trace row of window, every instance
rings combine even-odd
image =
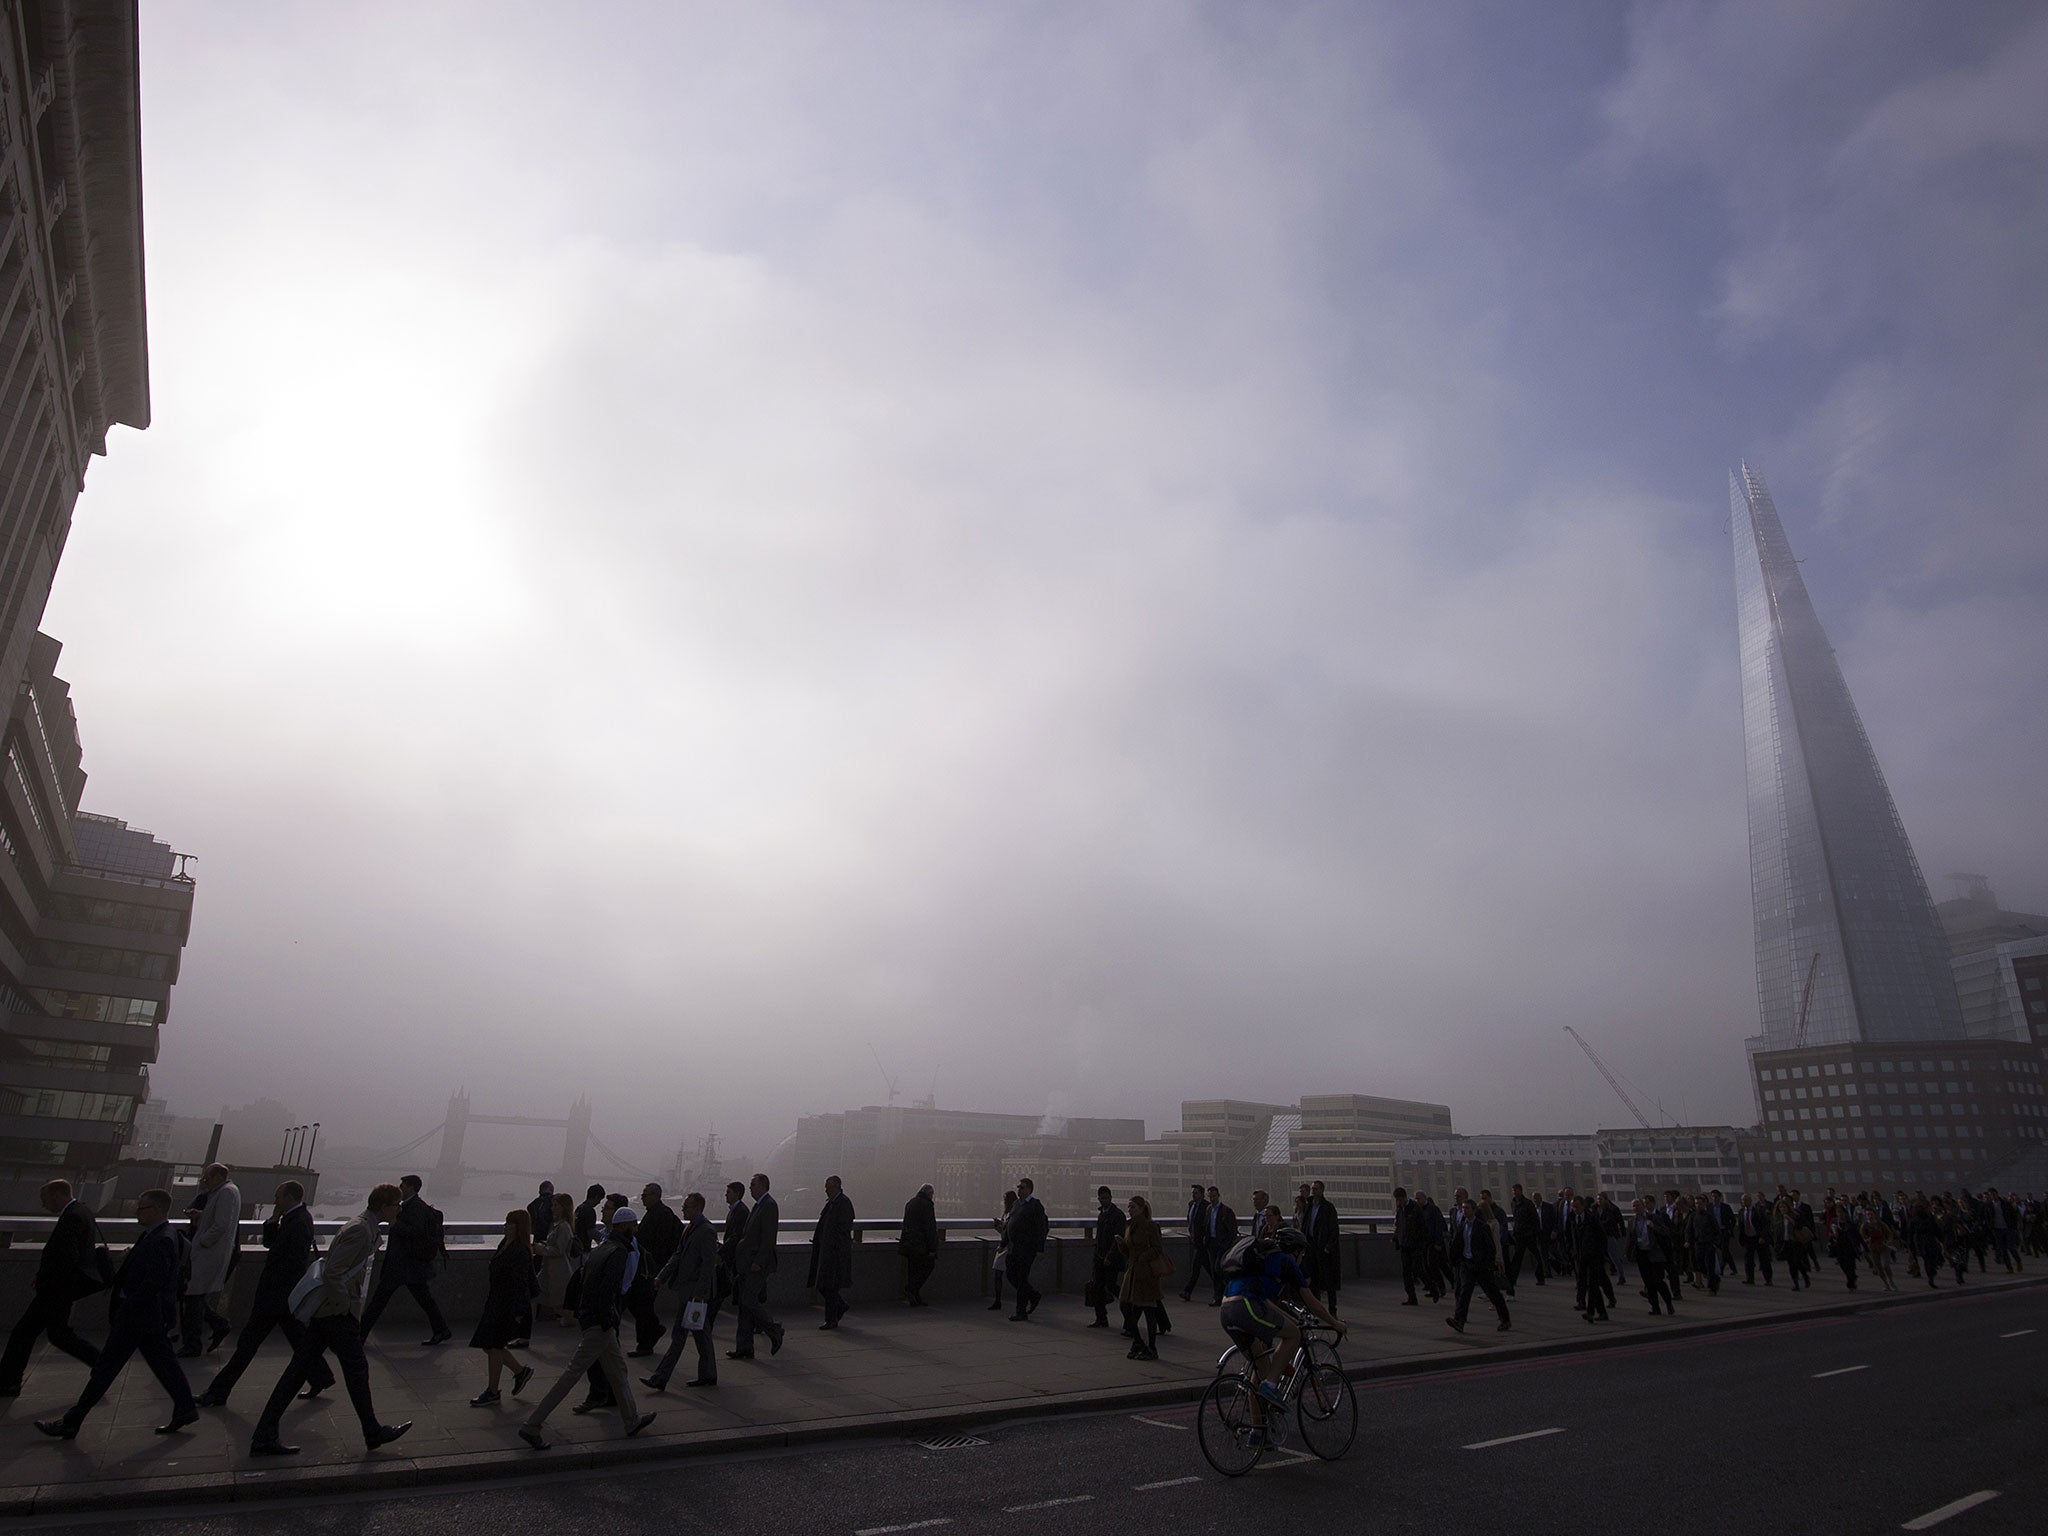
[[[1838,1076],[1838,1066],[1835,1062],[1817,1065],[1762,1069],[1760,1081],[1783,1081]],[[1857,1063],[1844,1062],[1839,1064],[1839,1074],[1844,1077],[1853,1076],[1858,1069],[1867,1076],[1877,1073],[1891,1074],[1897,1071],[1912,1073],[1917,1067],[1912,1059],[1899,1062],[1880,1060]],[[2009,1059],[2004,1064],[2007,1069],[2037,1075],[2040,1071],[2039,1063]],[[1916,1064],[1920,1073],[1931,1074],[1937,1070],[1936,1061],[1923,1059]],[[1939,1071],[1949,1073],[1957,1070],[1955,1060],[1940,1060]]]
[[[1942,1093],[1977,1092],[1975,1079],[1948,1079],[1904,1083],[1888,1082],[1882,1085],[1883,1094],[1889,1096]],[[1823,1090],[1817,1086],[1809,1092],[1806,1088],[1764,1089],[1762,1095],[1764,1102],[1821,1099]],[[2002,1085],[2004,1090],[2017,1096],[2047,1097],[2039,1085],[2009,1080]],[[1844,1085],[1828,1085],[1825,1090],[1826,1098],[1857,1097],[1857,1084]],[[1872,1084],[1867,1096],[1878,1096],[1880,1085]],[[1995,1092],[2001,1085],[1994,1082],[1990,1085]]]
[[[68,1157],[72,1144],[65,1140],[49,1140],[21,1137],[0,1137],[0,1162],[39,1164],[61,1166]]]
[[[1978,1157],[1977,1150],[1969,1147],[1955,1148],[1945,1146],[1935,1149],[1918,1149],[1910,1153],[1901,1149],[1896,1159],[1903,1163],[1910,1163],[1931,1155],[1943,1161],[1975,1161]],[[1783,1154],[1793,1162],[1837,1162],[1837,1152],[1831,1148],[1817,1151],[1793,1150]],[[1845,1149],[1840,1152],[1840,1160],[1845,1162],[1865,1156],[1864,1152]],[[1876,1149],[1875,1156],[1878,1161],[1891,1162],[1894,1156],[1890,1149]]]
[[[113,1047],[82,1042],[50,1040],[8,1034],[0,1040],[28,1056],[53,1062],[104,1065],[111,1060]]]
[[[43,947],[44,963],[52,968],[154,981],[167,979],[172,958],[164,954],[85,944],[46,943]]]
[[[1913,1139],[1930,1140],[1930,1128],[1926,1126],[1888,1128],[1878,1124],[1868,1128],[1869,1139],[1880,1140],[1893,1138],[1894,1129],[1898,1140],[1908,1139],[1909,1128]],[[1823,1127],[1818,1130],[1771,1131],[1772,1141],[1826,1141],[1837,1138],[1834,1128]],[[1931,1128],[1931,1139],[1946,1140],[1953,1136],[1958,1139],[1987,1139],[1981,1127],[1936,1125]],[[1842,1128],[1838,1137],[1843,1140],[1861,1140],[1848,1128]]]
[[[127,1120],[133,1112],[134,1100],[128,1095],[67,1090],[50,1090],[0,1086],[0,1115],[20,1115],[62,1119],[119,1122]]]
[[[82,925],[113,928],[178,937],[183,931],[183,914],[176,909],[138,903],[52,892],[44,905],[48,915],[64,921]]]
[[[150,1025],[158,1022],[162,1004],[154,1000],[50,988],[34,988],[33,993],[46,1011],[57,1016],[93,1022]]]

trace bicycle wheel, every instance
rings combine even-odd
[[[1346,1454],[1356,1435],[1357,1411],[1355,1393],[1333,1351],[1326,1346],[1312,1347],[1304,1367],[1307,1374],[1296,1395],[1297,1423],[1302,1442],[1311,1453],[1323,1460],[1334,1460]]]
[[[1253,1386],[1245,1377],[1234,1374],[1219,1375],[1206,1390],[1198,1409],[1197,1430],[1202,1452],[1212,1467],[1227,1477],[1239,1477],[1251,1471],[1263,1455],[1266,1443],[1252,1414]]]

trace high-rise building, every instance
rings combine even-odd
[[[2004,1018],[2007,973],[2022,998],[2027,969],[1963,966],[1950,936],[1961,925],[1965,949],[2003,931],[1995,899],[1973,888],[1952,914],[1938,914],[1761,476],[1744,464],[1731,478],[1760,1032],[1747,1042],[1761,1134],[1745,1160],[1750,1179],[1794,1185],[1941,1189],[1971,1184],[1987,1165],[2042,1134],[2041,1055],[2019,1007]],[[1977,1028],[1967,1027],[1958,978],[1969,985]]]
[[[61,1171],[93,1191],[112,1170],[143,1100],[189,920],[193,888],[169,846],[121,822],[79,810],[85,777],[68,686],[54,672],[60,646],[38,630],[90,458],[105,451],[110,426],[149,424],[140,169],[136,8],[132,0],[17,0],[0,8],[0,476],[0,685],[9,701],[0,782],[0,1209],[33,1210],[35,1186]]]
[[[1751,876],[1761,1033],[1757,1048],[1773,1051],[1818,1045],[1956,1039],[1964,1034],[1945,935],[1875,756],[1762,478],[1746,464],[1730,477],[1747,769]]]

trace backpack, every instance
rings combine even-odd
[[[1218,1273],[1225,1282],[1242,1279],[1260,1272],[1276,1246],[1272,1241],[1256,1236],[1247,1236],[1235,1243],[1222,1260]]]
[[[427,1218],[423,1232],[419,1240],[420,1251],[417,1257],[429,1263],[439,1259],[446,1251],[445,1238],[445,1216],[440,1209],[427,1205],[425,1209]]]

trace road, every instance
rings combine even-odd
[[[1644,1525],[1838,1533],[1930,1528],[1965,1536],[2048,1531],[2048,1490],[2035,1473],[2048,1415],[2048,1296],[2030,1290],[1691,1339],[1360,1385],[1360,1439],[1339,1464],[1272,1458],[1250,1477],[1227,1483],[1206,1468],[1195,1438],[1192,1407],[1020,1422],[983,1431],[986,1445],[938,1451],[877,1439],[623,1471],[513,1479],[418,1494],[369,1490],[350,1499],[199,1510],[174,1518],[143,1515],[21,1521],[23,1530],[81,1524],[134,1536],[467,1536],[500,1531],[601,1530],[609,1536],[785,1530],[800,1536],[1100,1536],[1105,1530],[1164,1535],[1260,1528],[1422,1533],[1518,1527],[1638,1536]]]

